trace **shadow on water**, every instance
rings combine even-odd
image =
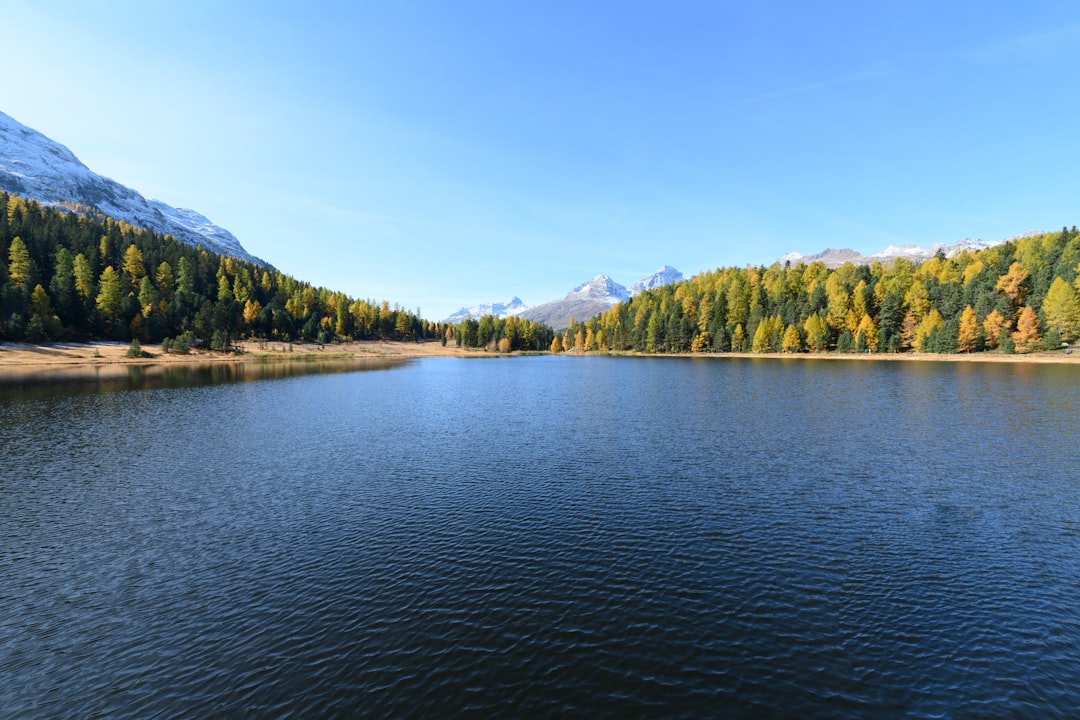
[[[17,401],[69,395],[83,395],[122,391],[190,387],[286,378],[317,374],[327,374],[396,369],[408,363],[408,359],[371,358],[354,358],[313,361],[256,362],[124,365],[106,365],[71,367],[20,373],[0,374],[0,401]]]

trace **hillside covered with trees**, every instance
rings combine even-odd
[[[218,255],[121,222],[42,205],[0,191],[0,341],[110,340],[156,342],[178,339],[185,346],[200,342],[222,351],[241,338],[328,343],[338,340],[433,340],[501,352],[548,350],[552,351],[678,353],[755,352],[1027,352],[1057,348],[1080,337],[1080,232],[1076,228],[1022,237],[987,249],[913,264],[906,260],[830,269],[819,263],[718,269],[641,294],[557,336],[547,325],[519,318],[482,317],[451,324],[431,322],[394,304],[354,298],[294,279],[273,268]]]
[[[720,269],[641,294],[584,323],[576,323],[551,346],[551,350],[659,352],[663,353],[756,352],[798,353],[853,352],[1027,352],[1057,348],[1080,335],[1080,234],[1075,227],[1057,232],[1025,236],[987,249],[946,258],[942,253],[918,265],[899,258],[890,264],[846,265],[834,270],[820,263]]]
[[[109,340],[174,343],[184,347],[199,343],[223,351],[242,338],[328,343],[338,340],[436,340],[501,351],[547,349],[554,334],[548,327],[529,322],[482,318],[453,325],[431,322],[390,302],[357,299],[294,279],[272,268],[220,255],[78,208],[79,212],[50,207],[0,191],[0,340],[28,342]]]

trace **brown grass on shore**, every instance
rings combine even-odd
[[[491,354],[478,350],[466,350],[437,342],[361,341],[331,344],[244,341],[239,344],[242,354],[218,353],[200,350],[185,354],[165,354],[159,345],[146,345],[142,347],[151,357],[127,358],[128,344],[116,342],[90,343],[61,343],[42,345],[0,343],[0,374],[16,375],[63,368],[198,363],[232,363],[301,360],[345,360],[369,358],[466,357],[486,356]],[[795,360],[921,361],[942,362],[1067,363],[1080,363],[1080,353],[1061,351],[1009,355],[994,353],[955,354],[947,355],[923,353],[885,354],[764,354],[742,353],[664,355],[662,357],[729,358],[749,358]],[[646,356],[625,352],[622,356]]]
[[[438,342],[352,342],[322,346],[313,343],[261,342],[244,341],[238,344],[242,352],[238,354],[214,352],[199,350],[184,354],[163,353],[160,345],[143,345],[142,349],[149,357],[127,358],[129,344],[116,342],[86,343],[59,343],[44,345],[35,345],[19,343],[0,343],[0,372],[25,372],[37,369],[55,369],[67,366],[131,365],[201,363],[236,363],[271,360],[311,359],[394,358],[441,356],[465,356],[473,353],[450,346],[444,347]]]

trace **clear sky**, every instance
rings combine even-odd
[[[689,275],[720,266],[772,263],[780,254],[846,246],[870,254],[892,244],[954,242],[966,237],[990,240],[1080,223],[1080,2],[872,2],[679,2],[558,0],[281,2],[102,0],[0,2],[4,71],[0,79],[0,110],[69,147],[91,169],[172,205],[193,208],[234,233],[246,248],[292,276],[359,297],[390,300],[438,320],[460,307],[519,296],[530,305],[552,300],[599,272],[627,285],[668,263]]]

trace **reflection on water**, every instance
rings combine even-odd
[[[393,369],[403,367],[409,360],[394,358],[351,358],[349,359],[269,361],[214,363],[182,363],[129,365],[117,364],[70,367],[0,374],[0,401],[39,399],[67,395],[78,395],[131,390],[203,386],[310,375]]]
[[[6,718],[428,717],[1075,718],[1080,704],[1080,486],[1075,443],[1080,430],[1080,383],[1074,366],[616,358],[553,356],[484,363],[422,357],[396,372],[327,374],[273,383],[233,382],[296,373],[395,366],[391,363],[140,367],[125,384],[220,383],[211,387],[101,393],[93,381],[73,395],[0,403],[0,716]]]

